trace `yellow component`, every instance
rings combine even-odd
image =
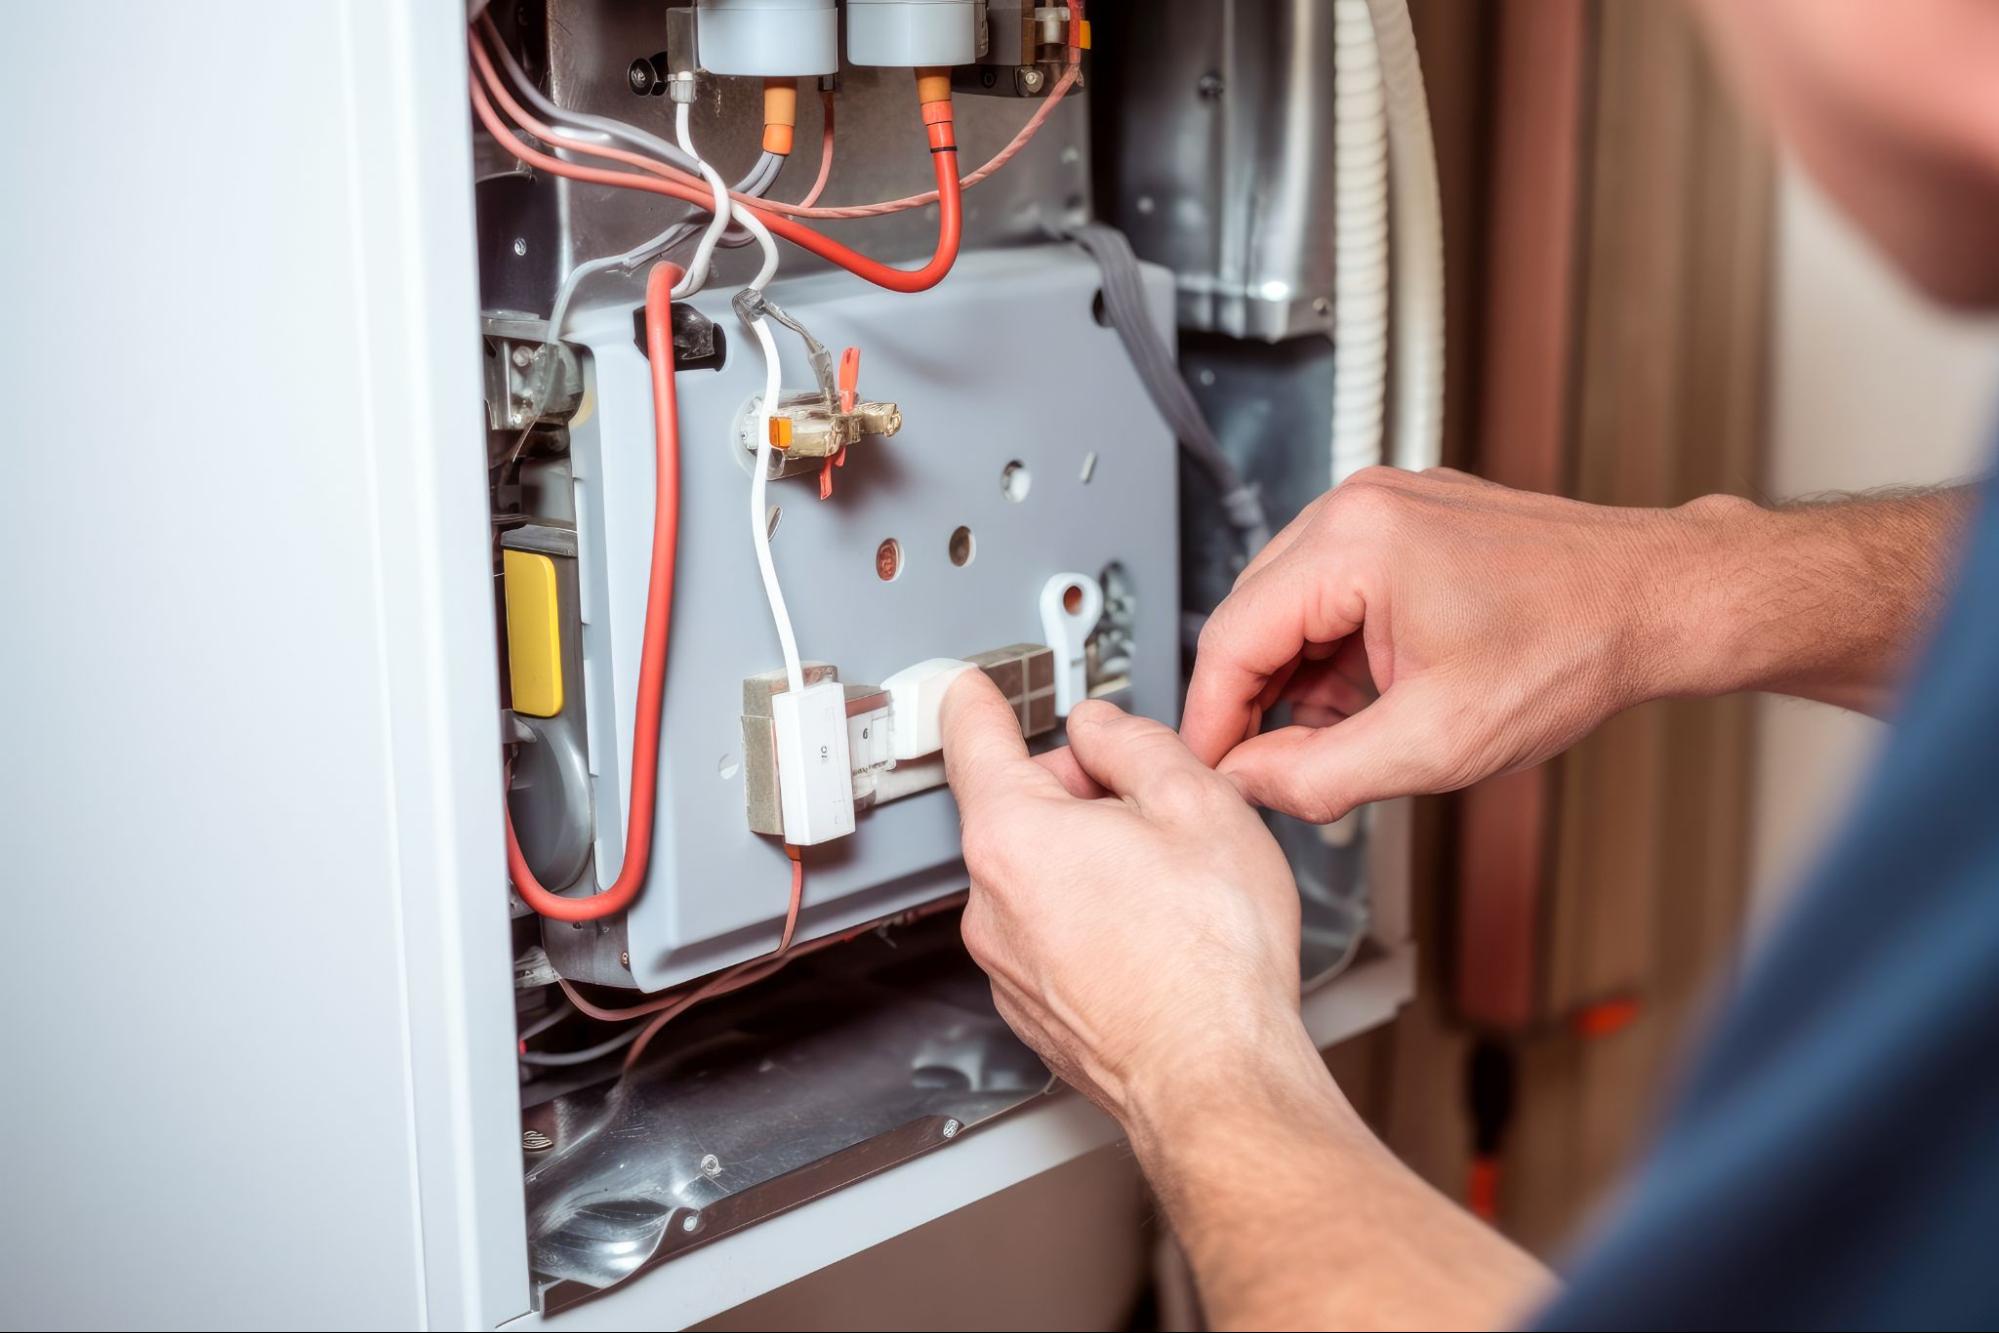
[[[548,555],[506,548],[502,554],[513,711],[536,717],[552,717],[560,713],[564,702],[556,567]]]
[[[789,418],[773,416],[770,420],[769,427],[770,439],[772,447],[781,450],[787,449],[793,444],[793,423]]]
[[[1092,30],[1090,20],[1084,19],[1078,24],[1078,47],[1082,50],[1090,50],[1092,45]]]

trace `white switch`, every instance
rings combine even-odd
[[[1103,611],[1103,595],[1099,583],[1089,575],[1063,572],[1048,580],[1040,596],[1040,613],[1047,644],[1055,655],[1055,710],[1057,717],[1067,717],[1076,704],[1087,698],[1086,643]]]
[[[950,686],[964,672],[974,669],[970,663],[958,659],[932,658],[899,671],[883,682],[882,689],[890,696],[892,723],[892,752],[897,761],[914,759],[942,750],[941,707]]]
[[[824,680],[797,691],[787,690],[771,696],[780,799],[785,842],[801,846],[817,844],[854,833],[855,817],[844,687],[836,680]]]

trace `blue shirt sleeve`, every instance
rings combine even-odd
[[[1951,1328],[1999,1325],[1999,519],[1988,488],[1953,601],[1906,696],[1892,737],[1858,804],[1712,1036],[1647,1163],[1541,1323],[1542,1328],[1864,1327]]]

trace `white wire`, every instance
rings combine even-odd
[[[770,431],[772,409],[781,391],[778,353],[766,319],[758,318],[750,324],[763,355],[766,369],[764,392],[757,409],[757,460],[751,488],[750,517],[758,565],[780,642],[789,689],[798,693],[805,688],[797,643],[771,555],[766,499],[772,449]]]
[[[753,543],[762,584],[778,636],[789,688],[795,692],[804,690],[802,666],[795,635],[771,553],[767,512],[767,489],[772,451],[770,428],[773,409],[781,393],[781,365],[767,318],[759,317],[749,322],[764,360],[765,383],[756,414],[757,459],[750,493],[750,515]],[[702,269],[731,218],[754,237],[763,250],[764,262],[748,288],[761,292],[775,275],[779,253],[767,226],[751,210],[732,200],[714,170],[701,158],[691,142],[687,104],[682,103],[677,111],[676,128],[682,150],[687,152],[717,192],[717,214],[688,269],[689,278]]]
[[[679,102],[676,108],[676,137],[681,148],[693,161],[710,186],[714,197],[713,217],[702,237],[681,281],[671,292],[673,299],[684,299],[699,291],[706,283],[713,255],[736,207],[731,200],[728,187],[717,171],[698,154],[691,141],[690,121],[691,103]]]

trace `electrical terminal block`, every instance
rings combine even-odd
[[[1056,655],[1043,644],[1019,643],[963,659],[934,659],[893,676],[883,685],[841,683],[853,806],[856,811],[942,786],[945,778],[937,716],[950,681],[967,669],[982,670],[1012,705],[1026,739],[1052,732],[1056,726]],[[776,718],[788,689],[785,674],[780,670],[744,680],[742,727],[747,817],[752,832],[798,841],[787,832],[781,752]],[[807,663],[803,672],[808,692],[839,682],[837,667],[823,663]],[[896,693],[897,676],[903,677],[903,695]]]
[[[771,447],[786,460],[810,460],[813,464],[837,454],[868,436],[891,437],[899,432],[904,422],[899,407],[894,402],[860,401],[849,412],[815,393],[799,393],[784,396],[770,418]],[[741,437],[745,451],[755,454],[759,443],[755,436],[756,415],[746,412]],[[776,475],[787,475],[788,469]]]

